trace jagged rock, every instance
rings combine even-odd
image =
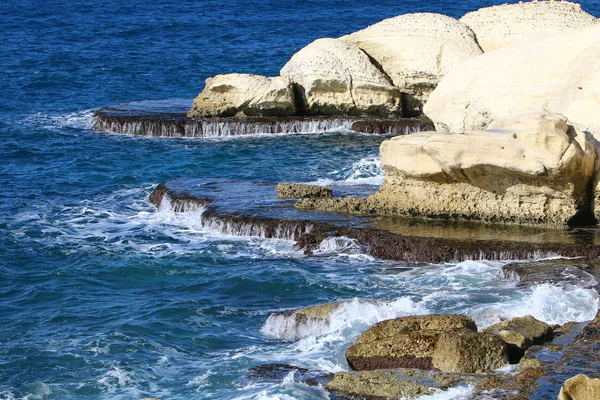
[[[525,351],[531,346],[545,343],[553,339],[553,330],[551,326],[529,315],[527,316],[514,318],[510,320],[502,321],[483,330],[483,332],[496,334],[502,338],[508,344],[509,358],[512,364],[518,363]]]
[[[558,400],[596,400],[600,399],[600,378],[590,379],[587,375],[581,374],[566,380],[559,394]]]
[[[594,287],[598,285],[598,277],[600,277],[600,261],[593,259],[567,259],[561,258],[557,259],[540,260],[529,262],[516,262],[507,264],[502,267],[500,274],[500,278],[516,281],[518,286],[530,286],[536,284],[548,283],[555,284],[569,284],[581,287]]]
[[[357,47],[337,39],[317,39],[295,54],[281,70],[281,75],[288,78],[295,84],[297,95],[297,105],[304,113],[314,115],[363,115],[386,116],[401,116],[401,95],[399,89],[393,86],[386,76],[372,64],[366,54]]]
[[[310,306],[284,312],[272,313],[266,321],[262,331],[265,335],[288,340],[296,340],[304,337],[322,332],[329,326],[331,313],[337,310],[343,303],[341,302],[333,302]]]
[[[570,122],[590,126],[600,125],[599,106],[593,93],[598,93],[597,76],[597,56],[600,45],[600,24],[595,24],[590,27],[571,32],[508,46],[466,61],[446,75],[430,96],[423,111],[434,123],[438,131],[460,132],[486,128],[492,121],[531,109],[544,108],[549,111],[567,114]]]
[[[482,373],[494,370],[509,364],[507,345],[498,335],[482,332],[477,332],[467,329],[459,329],[443,333],[439,337],[432,355],[432,366],[444,372],[473,373]]]
[[[354,344],[349,347],[346,353],[346,358],[350,367],[355,370],[369,370],[395,368],[407,368],[432,369],[432,354],[439,337],[445,331],[461,328],[476,331],[476,325],[470,318],[460,315],[426,315],[424,316],[410,316],[379,322],[363,333]]]
[[[204,89],[196,98],[191,109],[188,113],[188,117],[221,117],[244,116],[287,116],[295,114],[294,94],[292,84],[287,78],[281,77],[268,78],[263,76],[233,73],[235,74],[219,75],[207,79]]]
[[[473,33],[468,27],[455,19],[441,14],[425,13],[416,13],[403,15],[385,20],[359,31],[341,38],[345,42],[357,45],[376,61],[391,79],[394,85],[398,87],[406,94],[402,99],[406,117],[421,114],[423,104],[441,79],[458,64],[482,53]]]
[[[544,37],[577,30],[597,23],[597,18],[582,10],[580,4],[563,1],[534,1],[532,2],[520,2],[516,4],[506,4],[483,8],[466,14],[459,20],[472,29],[481,48],[486,52],[515,43],[539,39]]]
[[[445,389],[466,382],[472,383],[480,381],[474,376],[463,376],[412,370],[398,369],[393,371],[387,370],[341,372],[335,373],[332,379],[325,387],[339,395],[353,398],[382,400],[404,398],[415,398],[433,393],[435,389]]]
[[[469,131],[463,134],[423,133],[393,138],[383,142],[380,149],[381,163],[386,175],[382,188],[370,200],[391,214],[462,218],[498,222],[538,223],[557,226],[589,224],[594,221],[589,187],[594,171],[595,151],[588,135],[569,125],[562,116],[542,111],[535,111],[496,121],[485,131]]]
[[[311,198],[332,197],[333,193],[332,188],[316,185],[293,183],[279,183],[276,187],[277,197],[282,198]]]

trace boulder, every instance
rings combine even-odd
[[[379,322],[363,333],[354,344],[349,347],[346,353],[346,358],[350,367],[355,370],[368,370],[398,368],[432,369],[432,354],[439,337],[445,331],[461,328],[476,331],[476,325],[470,318],[460,315],[426,315],[424,316],[410,316]]]
[[[503,367],[509,363],[507,345],[499,336],[491,333],[477,332],[466,329],[460,329],[447,332],[441,334],[435,346],[432,356],[432,365],[441,371],[446,372],[469,373],[482,373],[494,370]]]
[[[535,1],[531,2],[520,2],[516,4],[506,4],[483,8],[466,14],[459,20],[473,30],[477,41],[485,53],[508,45],[542,38],[553,35],[574,31],[597,23],[597,18],[582,10],[580,4],[563,1]]]
[[[466,61],[445,76],[430,96],[424,107],[424,112],[434,123],[438,131],[460,132],[486,128],[492,121],[532,109],[543,108],[549,111],[567,114],[571,123],[593,126],[600,125],[600,115],[594,94],[598,93],[596,80],[598,63],[596,55],[600,46],[600,24],[595,24],[590,27],[537,40],[523,42],[501,48]],[[589,54],[591,63],[586,61]]]
[[[321,334],[327,332],[330,322],[330,316],[335,311],[344,303],[341,302],[331,302],[297,309],[283,312],[274,313],[270,315],[260,331],[267,336],[280,339],[291,340],[297,340],[308,336]]]
[[[559,393],[558,400],[595,400],[600,399],[600,379],[596,378],[590,379],[587,375],[581,374],[566,380]]]
[[[365,29],[340,38],[346,42],[358,46],[380,65],[382,70],[390,77],[394,85],[404,91],[403,104],[406,116],[414,116],[421,113],[423,104],[441,79],[457,65],[464,61],[482,53],[473,33],[467,26],[453,18],[441,14],[425,13],[416,13],[403,15],[384,20]]]
[[[281,70],[281,75],[288,78],[295,84],[298,98],[297,105],[302,112],[313,115],[350,115],[401,116],[401,93],[376,66],[371,63],[368,56],[357,47],[337,39],[324,38],[316,40],[296,53]]]
[[[502,321],[483,330],[483,332],[496,334],[504,340],[509,345],[508,349],[510,362],[514,364],[518,363],[527,349],[534,345],[539,345],[544,343],[553,339],[553,329],[550,325],[538,320],[532,316],[527,316],[514,318],[510,320]]]
[[[332,188],[316,185],[293,183],[281,183],[276,186],[277,197],[282,198],[311,198],[332,197],[333,193]]]
[[[268,78],[263,76],[233,73],[235,74],[219,75],[207,79],[204,89],[196,98],[191,109],[188,113],[188,117],[221,117],[244,116],[288,116],[296,113],[293,88],[291,83],[287,78],[281,77]]]
[[[495,121],[486,131],[468,131],[462,134],[448,134],[431,132],[395,137],[382,143],[380,150],[381,164],[386,174],[382,189],[371,198],[392,214],[450,217],[498,222],[538,223],[557,226],[587,224],[594,221],[589,188],[594,171],[595,151],[589,136],[567,123],[564,117],[543,111],[534,111]]]

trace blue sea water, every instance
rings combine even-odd
[[[306,257],[288,241],[223,235],[200,227],[198,212],[174,213],[167,207],[156,210],[146,198],[156,184],[177,178],[202,177],[258,182],[324,181],[347,185],[372,184],[375,191],[382,175],[376,154],[381,137],[336,133],[210,140],[166,140],[109,135],[91,129],[92,111],[107,104],[138,100],[195,97],[206,78],[219,73],[242,72],[275,75],[291,55],[316,38],[341,36],[391,16],[418,11],[440,12],[456,17],[494,1],[293,1],[253,0],[215,1],[47,1],[19,0],[0,4],[0,310],[0,399],[138,399],[146,397],[165,399],[326,399],[326,391],[287,379],[269,382],[249,376],[247,369],[265,363],[285,363],[328,372],[347,370],[343,352],[359,333],[378,320],[415,313],[466,312],[484,326],[499,316],[535,315],[551,323],[591,319],[598,307],[598,295],[591,290],[543,285],[518,291],[513,283],[498,279],[499,262],[473,262],[418,265],[375,260],[348,242],[324,242],[318,256]],[[270,313],[333,300],[348,300],[328,325],[315,326],[296,341],[285,340],[279,325],[267,322]],[[582,8],[600,16],[600,1],[585,1]],[[468,392],[467,388],[437,397],[452,398]]]

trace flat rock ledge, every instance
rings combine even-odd
[[[333,197],[333,191],[331,187],[297,183],[281,183],[276,186],[275,190],[279,198],[312,198]]]
[[[297,219],[281,218],[258,215],[254,211],[236,212],[221,211],[211,194],[203,195],[192,194],[180,189],[170,189],[168,184],[162,184],[157,186],[149,198],[152,203],[159,207],[166,198],[174,211],[187,211],[200,208],[204,209],[200,217],[204,226],[222,233],[240,236],[254,236],[292,240],[309,256],[326,239],[334,237],[345,237],[355,240],[367,249],[369,254],[381,259],[424,262],[460,261],[477,259],[496,260],[507,260],[541,258],[556,255],[567,257],[600,257],[600,247],[596,245],[593,237],[580,243],[560,241],[554,242],[540,242],[500,240],[484,240],[444,237],[411,236],[398,233],[388,229],[368,225],[356,226],[351,223],[321,221],[317,218]],[[302,201],[328,199],[303,199]],[[581,232],[587,238],[589,233]]]
[[[101,108],[94,115],[94,127],[108,133],[169,138],[198,138],[268,134],[305,133],[317,133],[337,130],[371,134],[398,134],[402,135],[434,129],[433,124],[425,118],[385,118],[338,116],[297,116],[202,118],[191,118],[186,115],[187,109],[180,105],[155,108],[150,100],[145,102],[123,103]]]

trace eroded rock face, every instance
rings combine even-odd
[[[499,336],[491,333],[477,332],[467,329],[460,329],[447,332],[441,334],[435,346],[432,356],[432,365],[436,368],[444,372],[473,373],[482,373],[494,370],[509,364],[507,345]]]
[[[370,198],[392,213],[438,217],[447,216],[496,222],[539,223],[558,226],[583,224],[593,222],[590,187],[594,174],[595,149],[588,135],[569,125],[563,116],[541,111],[535,111],[496,121],[485,131],[470,131],[463,134],[424,133],[392,138],[382,143],[380,150],[381,162],[386,174],[382,189]]]
[[[455,19],[441,14],[425,13],[417,13],[403,15],[385,20],[355,33],[342,37],[341,40],[358,46],[377,62],[395,85],[408,95],[403,97],[406,116],[420,115],[423,104],[441,79],[458,64],[482,53],[473,33],[468,27]]]
[[[459,20],[471,28],[475,34],[478,42],[484,52],[488,52],[511,44],[543,38],[547,36],[574,31],[597,23],[597,18],[582,10],[580,4],[563,1],[537,1],[533,2],[521,2],[517,4],[506,4],[484,8],[468,13]]]
[[[558,400],[595,400],[600,399],[600,378],[590,379],[587,375],[581,374],[566,380],[560,391]]]
[[[543,107],[547,110],[568,115],[570,122],[590,126],[600,125],[600,115],[596,112],[598,105],[593,93],[598,93],[597,86],[598,61],[592,59],[600,46],[600,24],[595,24],[590,27],[571,32],[507,46],[466,61],[446,75],[430,96],[424,107],[424,112],[434,123],[438,131],[459,132],[486,128],[492,121],[529,110]],[[591,63],[586,61],[589,53]]]
[[[188,117],[221,117],[244,116],[285,116],[294,115],[296,111],[293,88],[288,78],[280,77],[268,78],[263,76],[233,73],[235,74],[219,75],[207,79],[204,90],[198,95],[194,101],[192,108],[188,113]]]
[[[476,331],[476,325],[470,318],[460,315],[426,315],[424,316],[410,316],[379,322],[363,333],[353,345],[349,347],[346,353],[346,358],[350,367],[355,370],[368,370],[398,368],[432,369],[432,355],[440,334],[446,331],[461,328]]]
[[[340,302],[333,302],[310,306],[289,311],[274,313],[269,316],[262,329],[262,333],[270,337],[288,340],[296,340],[305,337],[325,332],[330,323],[331,314],[338,309],[344,303]]]
[[[295,183],[279,183],[275,189],[279,198],[311,198],[332,197],[333,192],[331,187],[327,187],[316,185],[303,184]]]
[[[281,75],[288,78],[296,85],[297,99],[297,105],[303,113],[314,115],[363,115],[386,116],[402,116],[400,90],[392,85],[388,78],[372,64],[367,55],[355,46],[337,39],[331,39],[325,38],[316,40],[296,53],[281,70]]]
[[[483,332],[496,334],[509,344],[508,350],[510,362],[514,364],[519,362],[525,351],[532,346],[542,344],[553,339],[553,328],[549,325],[536,319],[532,316],[527,316],[514,318],[506,321],[502,321],[487,328]]]

